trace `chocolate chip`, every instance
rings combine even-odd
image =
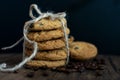
[[[45,24],[41,23],[38,25],[42,26]]]
[[[34,72],[30,72],[25,76],[30,78],[34,77]]]
[[[73,49],[79,49],[79,47],[77,46]]]

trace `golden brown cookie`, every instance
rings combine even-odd
[[[50,61],[36,60],[32,60],[26,63],[27,66],[36,67],[42,67],[53,68],[63,66],[65,65],[66,60],[54,61]]]
[[[46,30],[57,29],[62,27],[62,24],[60,20],[58,19],[52,20],[49,18],[44,18],[34,23],[29,29],[30,30],[37,31],[42,30]],[[65,18],[61,19],[63,20],[66,25],[66,19]]]
[[[50,50],[57,49],[65,47],[65,41],[62,39],[55,39],[57,40],[52,40],[48,41],[38,42],[38,49],[41,50]],[[25,41],[25,46],[30,49],[34,48],[33,47],[29,42]]]
[[[70,43],[70,49],[71,57],[77,60],[85,60],[93,58],[97,55],[97,47],[96,49],[95,45],[91,44],[92,43],[84,42],[77,41],[75,42]]]
[[[43,41],[48,40],[55,39],[59,38],[64,37],[64,33],[62,29],[57,29],[55,30],[45,31],[33,32],[29,32],[27,36],[30,40],[39,41]],[[66,29],[66,33],[69,34],[70,32],[70,31],[67,27]]]
[[[58,50],[44,51],[38,51],[34,59],[39,60],[62,60],[67,58],[67,54],[65,50],[64,49],[60,49]],[[25,49],[25,54],[26,56],[30,56],[31,55],[33,51],[29,49]]]

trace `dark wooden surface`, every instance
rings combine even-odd
[[[97,57],[101,57],[105,59],[106,63],[106,65],[105,70],[101,71],[103,72],[102,75],[98,76],[97,76],[95,71],[85,71],[81,73],[77,72],[73,72],[68,74],[63,72],[52,71],[47,69],[48,70],[42,70],[42,69],[35,71],[34,72],[34,76],[30,78],[31,77],[27,77],[27,75],[31,72],[33,72],[33,70],[23,68],[18,70],[17,73],[0,72],[0,80],[68,80],[66,79],[71,80],[120,80],[120,56],[110,55],[100,55]],[[5,62],[6,62],[11,66],[12,66],[18,63],[22,60],[22,54],[13,54],[9,53],[11,54],[0,54],[0,63]],[[47,72],[47,76],[46,74]]]

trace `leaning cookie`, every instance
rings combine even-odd
[[[39,41],[43,41],[48,40],[55,39],[59,38],[64,37],[64,33],[62,29],[61,28],[59,29],[54,30],[46,31],[32,32],[29,32],[27,35],[27,36],[30,40]],[[69,34],[70,32],[70,31],[67,27],[66,29],[66,33]]]
[[[51,20],[50,18],[44,18],[36,22],[32,25],[30,25],[32,26],[28,29],[34,31],[45,30],[49,30],[61,28],[63,26],[60,20],[58,19]],[[63,21],[66,26],[66,19],[64,18],[62,18]]]
[[[53,68],[63,66],[65,65],[66,60],[54,61],[50,61],[36,60],[32,60],[26,63],[27,66],[36,67],[42,67]]]
[[[52,40],[48,41],[38,42],[38,50],[50,50],[59,49],[65,47],[65,41],[62,39],[55,39],[57,40]],[[29,42],[25,41],[25,46],[30,49],[33,49],[33,47]]]
[[[71,58],[78,60],[85,60],[93,58],[97,55],[97,47],[96,49],[95,45],[91,44],[92,43],[84,42],[77,41],[75,42],[70,43],[70,50]]]
[[[62,60],[67,58],[67,54],[65,50],[66,49],[61,49],[57,50],[45,51],[38,51],[35,57],[34,58],[34,59],[39,60]],[[26,48],[25,50],[25,54],[26,56],[30,56],[31,55],[33,51],[31,50]]]

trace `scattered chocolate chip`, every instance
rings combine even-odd
[[[25,76],[30,78],[34,77],[34,72],[30,72]]]

